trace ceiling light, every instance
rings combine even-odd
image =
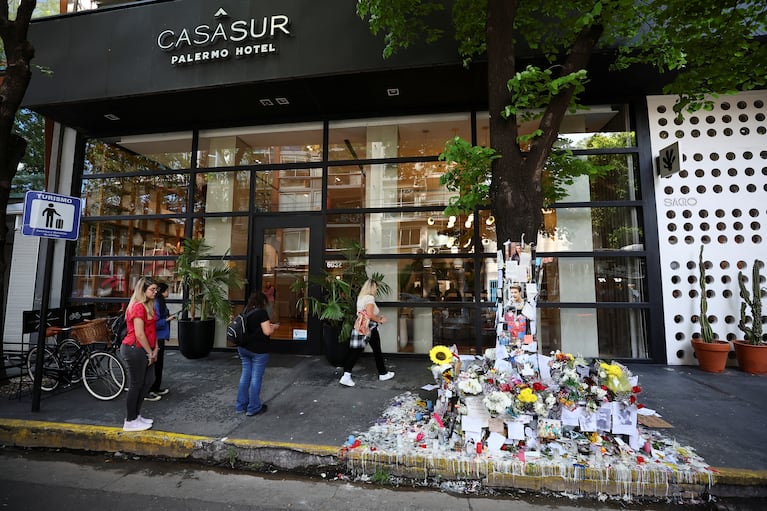
[[[287,105],[290,103],[288,99],[283,97],[278,97],[274,100],[280,105]]]
[[[111,113],[107,113],[109,114],[104,114],[104,117],[109,120],[112,121],[117,121],[121,119],[116,115]]]
[[[400,92],[398,88],[388,88],[387,91],[387,95],[390,97],[397,96],[401,93]]]
[[[274,104],[271,99],[261,99],[259,100],[262,106],[274,106]]]

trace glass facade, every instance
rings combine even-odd
[[[385,315],[398,318],[381,329],[384,352],[425,353],[435,344],[457,345],[462,352],[478,352],[495,344],[495,307],[498,269],[496,259],[495,220],[488,210],[451,218],[442,213],[452,194],[439,184],[447,163],[437,161],[446,141],[456,136],[487,145],[487,113],[460,113],[237,128],[127,137],[110,141],[87,141],[80,192],[88,200],[72,266],[71,299],[98,303],[105,312],[126,301],[138,276],[151,274],[171,283],[171,302],[181,300],[181,289],[172,272],[182,242],[186,237],[206,238],[216,256],[237,265],[253,284],[271,278],[277,287],[276,313],[292,318],[295,333],[308,325],[289,294],[290,275],[307,274],[310,257],[321,257],[321,267],[332,271],[344,263],[338,259],[345,240],[358,240],[366,250],[369,272],[382,272],[393,291],[379,300]],[[545,233],[536,241],[540,295],[537,311],[538,332],[544,351],[559,349],[595,356],[642,359],[649,356],[646,327],[648,302],[642,207],[636,141],[625,105],[600,107],[566,117],[561,136],[577,156],[612,169],[599,177],[577,179],[567,198],[545,210]],[[310,231],[298,225],[283,228],[272,223],[282,219],[314,218],[322,227],[318,253],[310,251]],[[242,304],[245,291],[231,290],[230,299]]]

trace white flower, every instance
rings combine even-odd
[[[485,359],[486,359],[490,361],[495,361],[496,359],[496,355],[495,348],[489,348],[485,350],[484,355]]]
[[[504,413],[508,409],[512,402],[511,398],[506,392],[494,391],[483,399],[483,403],[491,413],[498,414]]]
[[[536,414],[544,418],[548,416],[548,408],[541,400],[537,400],[533,405],[534,410]]]
[[[465,394],[476,395],[482,392],[483,388],[479,381],[474,378],[469,378],[467,379],[463,379],[458,382],[458,386],[459,390]]]

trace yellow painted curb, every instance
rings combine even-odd
[[[7,419],[0,419],[0,443],[22,447],[36,447],[63,448],[113,452],[124,451],[142,455],[166,456],[177,458],[188,458],[195,452],[214,440],[208,437],[149,430],[138,432],[125,432],[121,428],[115,427]]]
[[[767,471],[761,470],[755,470],[732,468],[726,468],[712,467],[715,471],[715,478],[716,484],[723,484],[739,486],[763,486],[767,487]]]
[[[334,446],[240,439],[217,438],[152,430],[136,432],[125,432],[119,427],[115,427],[10,419],[0,419],[0,444],[27,447],[62,448],[106,452],[123,452],[141,455],[158,456],[173,458],[190,458],[221,461],[229,459],[231,455],[230,449],[235,449],[237,458],[252,461],[283,463],[289,468],[300,466],[304,463],[325,465],[337,463],[341,449]]]
[[[311,444],[306,444],[283,442],[275,442],[255,440],[239,439],[234,439],[224,438],[221,442],[235,447],[245,449],[260,449],[271,448],[284,449],[321,456],[339,456],[341,449],[336,446],[331,446]]]

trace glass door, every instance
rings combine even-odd
[[[276,351],[294,351],[304,353],[310,353],[320,346],[319,342],[315,343],[309,333],[313,323],[299,304],[306,292],[306,286],[299,292],[290,290],[295,281],[306,281],[310,273],[319,273],[321,266],[321,219],[309,217],[296,218],[292,217],[269,216],[256,219],[254,271],[256,289],[260,289],[267,297],[269,313],[272,321],[281,323],[278,329],[271,337]]]

